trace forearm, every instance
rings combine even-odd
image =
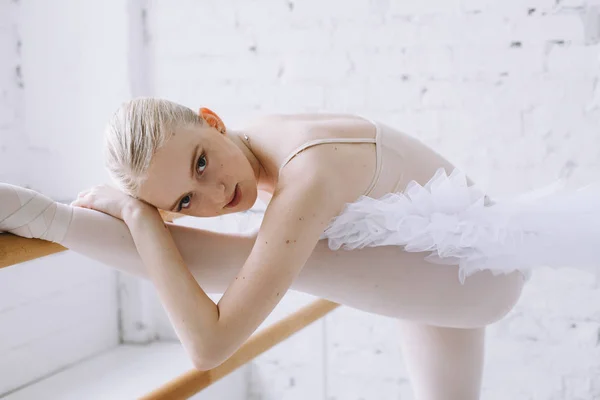
[[[217,330],[217,323],[219,319],[219,310],[217,306],[200,287],[188,269],[169,231],[155,209],[144,207],[127,213],[124,219],[130,231],[145,268],[159,295],[160,299],[179,338],[195,365],[199,367],[212,364],[218,339]]]
[[[255,240],[253,236],[225,234],[175,225],[167,224],[169,230],[186,266],[204,290],[210,293],[222,293],[246,259]],[[124,222],[103,213],[88,209],[74,207],[72,220],[65,238],[60,243],[71,250],[124,272],[146,279],[150,279],[136,248],[129,229]]]

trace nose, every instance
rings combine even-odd
[[[209,188],[205,188],[204,197],[212,204],[216,206],[223,206],[228,201],[227,196],[226,189],[225,185],[221,182],[216,182]]]

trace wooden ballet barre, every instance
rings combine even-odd
[[[7,233],[0,233],[0,268],[2,268],[29,261],[49,255],[64,251],[68,249],[56,243],[46,241],[38,239],[25,238]],[[181,214],[160,210],[159,211],[164,221],[168,222],[172,222],[176,219],[182,216]]]
[[[38,239],[33,239],[25,238],[10,234],[4,233],[0,233],[0,268],[6,267],[46,256],[52,254],[68,250],[59,244]]]
[[[172,400],[187,399],[191,397],[227,375],[320,318],[321,318],[340,305],[327,300],[319,299],[283,319],[271,325],[250,337],[233,356],[217,367],[208,371],[191,370],[139,399],[140,400]],[[0,233],[0,268],[3,268],[67,250],[68,249],[58,244],[42,240],[25,238],[5,233]],[[165,221],[171,222],[178,217],[170,215],[162,215]]]
[[[150,393],[137,400],[171,400],[188,399],[261,354],[325,315],[340,305],[327,300],[319,299],[283,319],[258,332],[248,339],[236,353],[222,364],[211,370],[205,371],[191,370]]]

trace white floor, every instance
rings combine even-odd
[[[155,343],[147,346],[122,346],[76,365],[8,395],[0,396],[1,400],[34,400],[41,399],[64,400],[132,400],[149,392],[192,368],[191,363],[178,343]],[[246,399],[246,368],[242,367],[230,375],[193,397],[194,400],[214,400],[218,399],[239,400]]]

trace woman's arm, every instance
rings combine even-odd
[[[198,369],[209,369],[220,364],[236,351],[264,320],[279,302],[301,270],[331,218],[340,212],[341,204],[333,201],[325,183],[319,180],[311,180],[308,173],[304,183],[296,181],[274,195],[268,208],[254,246],[244,265],[227,289],[217,305],[206,295],[188,270],[172,238],[156,210],[149,207],[136,207],[132,213],[126,213],[124,218],[132,233],[136,246],[180,340]]]

